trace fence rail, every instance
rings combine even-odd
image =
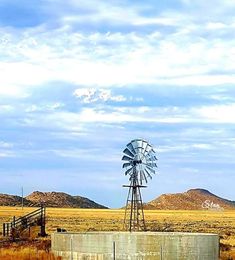
[[[46,234],[45,231],[46,211],[45,207],[43,206],[40,207],[40,208],[30,213],[16,219],[14,216],[12,222],[3,223],[3,236],[7,236],[9,237],[14,236],[14,231],[22,231],[32,226],[36,226],[36,225],[41,227],[40,235],[43,236],[47,235]]]

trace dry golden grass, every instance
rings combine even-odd
[[[56,260],[61,260],[61,258],[59,257],[54,256],[50,251],[50,240],[48,239],[37,239],[39,240],[32,241],[28,240],[15,242],[5,241],[0,243],[0,259],[3,260]]]
[[[22,247],[15,249],[0,249],[0,259],[3,260],[30,260],[57,260],[61,259],[60,257],[56,257],[50,252],[46,252],[42,250],[37,250],[36,248],[32,248],[29,246],[24,246],[26,247]]]
[[[199,232],[215,233],[220,235],[221,241],[224,245],[222,248],[221,259],[235,259],[235,211],[200,211],[178,210],[145,210],[145,216],[148,230],[153,231]],[[49,234],[55,231],[58,226],[69,231],[79,232],[80,231],[117,231],[122,230],[124,210],[89,209],[69,209],[47,208],[47,233]],[[23,212],[21,208],[5,207],[0,207],[0,226],[3,222],[10,221],[13,216],[20,216],[28,213],[34,210],[33,208],[24,208]]]

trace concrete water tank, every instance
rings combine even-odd
[[[55,255],[62,256],[62,259],[85,260],[135,260],[219,260],[219,236],[215,234],[197,233],[147,232],[88,232],[86,233],[56,233],[52,234],[52,250]]]

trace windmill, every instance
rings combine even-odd
[[[143,185],[143,183],[147,183],[148,178],[152,179],[152,174],[155,174],[155,170],[157,166],[155,152],[152,147],[147,141],[140,139],[135,139],[126,145],[126,147],[123,152],[124,154],[122,158],[124,162],[122,167],[125,169],[125,175],[129,175],[130,185],[123,185],[123,187],[128,187],[129,189],[126,204],[124,223],[124,229],[130,231],[145,231],[146,229],[144,217],[143,204],[141,194],[141,188],[148,187]]]

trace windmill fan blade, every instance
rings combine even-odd
[[[142,173],[144,179],[146,183],[148,183],[147,180],[146,176],[143,170]]]
[[[143,140],[142,148],[142,152],[144,155],[147,145],[149,144],[147,142]]]
[[[157,166],[156,161],[156,160],[149,158],[147,158],[146,163],[147,164],[152,164],[156,165],[152,167],[154,167]]]
[[[144,154],[145,149],[147,145],[147,143],[143,140],[142,139],[142,144],[141,153]]]
[[[147,154],[146,157],[147,160],[152,160],[152,155],[151,154]]]
[[[140,185],[142,185],[143,175],[142,176],[142,171],[140,171]]]
[[[152,148],[148,143],[147,146],[145,150],[145,155],[147,156],[152,149]]]
[[[155,154],[156,153],[152,151],[154,150],[151,150],[146,153],[146,157],[154,157]]]
[[[154,166],[152,167],[156,167],[155,166],[157,167],[157,165],[155,160],[147,160],[146,163],[149,164],[153,164]]]
[[[136,152],[131,144],[130,143],[129,148],[127,145],[126,149],[128,149],[133,155],[134,157],[136,153]]]
[[[158,168],[156,167],[158,167],[156,163],[147,163],[147,166],[149,166],[153,168],[154,167]]]
[[[133,159],[125,155],[122,157],[122,160],[127,161],[133,161]]]
[[[138,147],[142,147],[142,140],[141,139],[137,139],[136,142],[138,146]]]
[[[142,152],[142,148],[143,144],[142,140],[136,140],[137,146],[137,148],[138,152]]]
[[[152,177],[150,173],[149,173],[147,169],[145,169],[145,171],[147,175],[151,180],[152,178]]]
[[[134,154],[127,148],[122,152],[124,153],[132,158],[134,158]]]
[[[157,158],[153,155],[149,155],[146,157],[146,161],[149,162],[153,162],[157,161]]]
[[[128,145],[127,143],[127,147],[132,153],[133,154],[134,154],[135,156],[136,152],[132,144],[133,143],[129,143]]]
[[[152,169],[150,165],[149,167],[147,164],[146,168],[151,171],[151,172],[155,174],[155,170]]]
[[[132,165],[131,163],[124,163],[122,167],[123,168],[125,168]]]
[[[126,171],[125,174],[126,175],[128,175],[133,169],[133,167],[132,167]]]
[[[138,146],[136,140],[133,140],[131,143],[135,151],[136,153],[138,149],[137,150]]]

